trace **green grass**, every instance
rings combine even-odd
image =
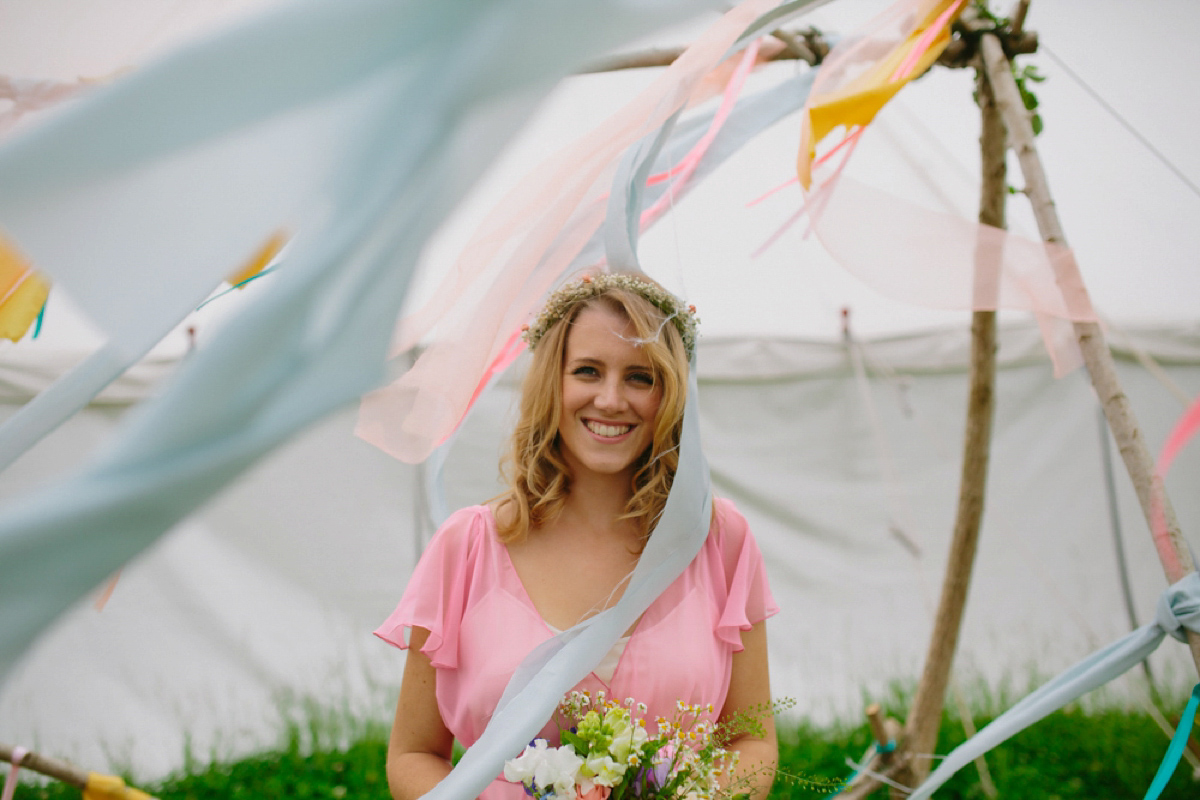
[[[1144,713],[1113,709],[1087,712],[1070,708],[1050,716],[989,752],[985,758],[1000,799],[1007,800],[1103,800],[1144,797],[1169,743],[1164,733]],[[858,761],[873,741],[865,725],[854,728],[831,729],[802,724],[784,733],[781,742],[781,771],[822,778],[848,776],[851,770],[845,763],[846,756]],[[981,800],[985,797],[975,765],[962,769],[934,796],[939,800]],[[1200,796],[1200,782],[1192,779],[1192,768],[1182,761],[1161,796],[1165,800],[1194,800]],[[936,752],[945,754],[966,739],[959,721],[943,718]],[[811,798],[819,796],[802,785],[792,786],[777,780],[772,800]],[[992,717],[979,715],[975,721],[981,729]],[[887,798],[887,791],[880,790],[872,797]]]
[[[986,758],[1002,800],[1097,800],[1142,798],[1167,747],[1167,738],[1145,713],[1114,708],[1084,710],[1074,706],[1051,716],[990,752]],[[335,726],[332,737],[328,720],[291,725],[286,741],[279,749],[228,763],[202,764],[192,757],[183,773],[141,788],[165,800],[230,800],[258,798],[352,798],[356,800],[389,800],[384,765],[387,733],[380,725]],[[781,724],[781,772],[829,781],[844,779],[851,773],[844,759],[859,759],[871,742],[866,726],[819,726],[801,722]],[[974,765],[962,771],[935,795],[940,800],[977,800],[985,797]],[[1165,800],[1200,798],[1200,782],[1192,779],[1190,766],[1182,762],[1162,795]],[[17,800],[60,800],[80,797],[78,791],[56,783],[44,786],[20,783],[16,793]],[[801,783],[778,780],[771,797],[775,800],[825,797]],[[960,723],[946,715],[942,723],[937,751],[944,754],[965,739]],[[894,716],[906,706],[899,696],[889,704]],[[975,723],[981,727],[991,718],[980,714]],[[1168,714],[1183,707],[1180,703],[1167,705]],[[874,797],[884,799],[888,794],[880,790]]]

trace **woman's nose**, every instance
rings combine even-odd
[[[601,409],[614,411],[623,409],[625,405],[626,401],[622,385],[619,381],[606,381],[599,387],[599,391],[595,401],[596,406]]]

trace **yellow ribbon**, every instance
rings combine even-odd
[[[48,283],[38,276],[29,264],[21,255],[4,237],[0,235],[0,337],[16,342],[22,338],[36,319],[46,301],[50,287]]]
[[[226,279],[231,286],[237,287],[253,278],[265,268],[288,241],[288,237],[284,231],[280,230],[273,234],[236,273]]]
[[[135,788],[126,786],[124,780],[117,776],[107,775],[91,772],[88,776],[87,784],[82,793],[84,800],[156,800],[152,796]]]
[[[941,19],[955,4],[961,4],[962,0],[925,0],[916,12],[917,23],[905,38],[856,78],[835,90],[809,100],[802,123],[802,145],[797,166],[799,180],[806,189],[810,187],[817,144],[839,126],[845,126],[848,132],[852,127],[865,127],[891,98],[913,78],[922,74],[934,63],[950,41],[950,26],[962,9]],[[930,44],[902,75],[895,74],[923,41]],[[929,43],[926,33],[940,21],[940,28]]]

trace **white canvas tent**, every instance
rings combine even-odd
[[[789,176],[796,126],[784,124],[737,156],[646,239],[641,252],[649,271],[697,302],[705,328],[700,354],[702,430],[716,490],[737,500],[759,536],[783,613],[771,625],[774,689],[820,719],[854,712],[864,697],[915,675],[923,655],[953,513],[965,392],[966,314],[899,307],[843,274],[795,231],[756,261],[747,256],[795,207],[784,194],[747,211],[744,204]],[[112,759],[154,776],[180,764],[187,741],[201,757],[267,744],[304,696],[357,715],[386,717],[403,658],[368,635],[395,601],[429,527],[422,493],[429,476],[378,453],[350,435],[353,413],[347,410],[283,448],[128,569],[102,614],[84,604],[45,635],[0,693],[0,741],[18,741],[87,763]],[[982,545],[959,657],[962,679],[1023,680],[1064,667],[1127,629],[1107,519],[1095,402],[1081,374],[1055,382],[1029,322],[1013,316],[1002,334],[996,437]],[[1042,145],[1066,229],[1122,360],[1121,377],[1153,447],[1182,409],[1176,397],[1129,355],[1133,347],[1156,358],[1187,396],[1200,393],[1200,334],[1195,313],[1194,217],[1200,200],[1050,63],[1037,57],[1051,81],[1037,88],[1048,127]],[[1188,71],[1153,61],[1182,51],[1167,44],[1194,12],[1182,5],[1169,26],[1152,13],[1140,20],[1059,4],[1034,9],[1029,22],[1051,49],[1133,121],[1188,176],[1200,172],[1183,140],[1191,107],[1139,113],[1143,84]],[[873,132],[853,168],[881,183],[909,187],[923,202],[972,214],[975,115],[965,74],[934,74],[910,87]],[[125,407],[151,392],[183,348],[183,334],[0,476],[0,493],[11,498],[66,471],[108,434]],[[642,76],[572,78],[472,202],[480,208],[536,153],[589,127]],[[445,472],[451,507],[493,495],[497,445],[511,410],[512,377],[487,396],[456,441]],[[61,351],[51,310],[45,341],[4,349],[5,401],[10,413],[78,354]],[[1118,471],[1119,500],[1137,609],[1145,622],[1163,582],[1131,492]],[[1193,491],[1200,459],[1185,453],[1169,483],[1184,530],[1193,536],[1200,518]],[[1104,60],[1117,41],[1140,47],[1132,94]],[[436,272],[476,213],[468,206],[427,254]],[[1186,681],[1188,665],[1165,647],[1157,673]],[[865,10],[834,7],[815,23],[849,27]],[[1114,30],[1111,40],[1074,34],[1079,14],[1097,15],[1094,31]],[[841,308],[850,307],[854,346],[841,340]],[[211,321],[197,319],[201,347]]]

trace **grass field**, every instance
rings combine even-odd
[[[1169,740],[1145,713],[1119,709],[1070,709],[1054,714],[988,754],[987,762],[1000,799],[1007,800],[1101,800],[1144,797]],[[183,772],[160,782],[139,787],[164,800],[248,800],[254,798],[352,798],[356,800],[389,800],[384,765],[387,731],[380,726],[365,725],[347,740],[345,726],[330,735],[323,722],[293,727],[280,748],[229,763],[200,763],[192,758]],[[781,726],[781,772],[828,781],[844,780],[852,772],[845,759],[859,759],[871,742],[866,725],[819,727],[802,722]],[[975,766],[964,769],[936,794],[937,800],[975,800],[985,797]],[[1200,797],[1200,782],[1183,761],[1163,793],[1164,800],[1195,800]],[[77,790],[58,784],[42,785],[20,783],[16,792],[16,800],[61,800],[80,797]],[[772,793],[773,800],[827,797],[800,782],[779,779]],[[943,719],[937,751],[944,754],[965,739],[960,724],[948,716]],[[1180,703],[1163,707],[1168,717],[1183,707]],[[325,743],[335,738],[350,743],[334,746]],[[975,721],[981,728],[989,719],[981,714]]]

